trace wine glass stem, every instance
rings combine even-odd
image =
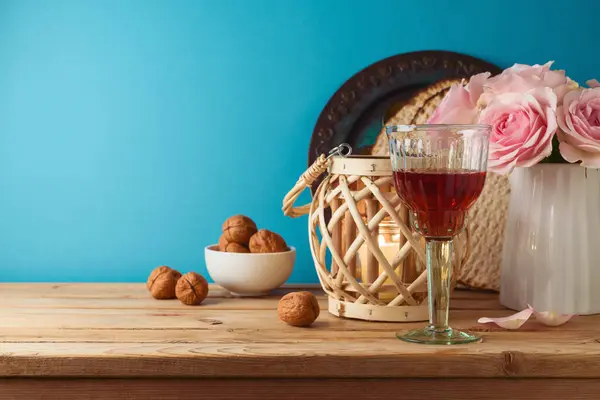
[[[453,240],[436,240],[426,239],[426,246],[427,269],[428,279],[428,291],[429,319],[430,325],[428,329],[438,332],[443,332],[449,330],[448,319],[452,272],[452,258]]]

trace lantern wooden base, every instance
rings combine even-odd
[[[339,317],[346,318],[380,322],[419,322],[428,320],[428,308],[427,304],[422,304],[418,306],[385,306],[369,304],[360,304],[339,300],[329,297],[328,304],[328,311],[332,314]]]

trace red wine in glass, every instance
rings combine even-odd
[[[480,195],[484,186],[486,173],[480,171],[450,170],[413,169],[407,170],[394,171],[394,183],[399,197],[413,213],[415,227],[426,237],[451,238],[456,235],[463,229],[467,212]]]

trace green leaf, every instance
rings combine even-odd
[[[557,136],[558,135],[555,135],[552,140],[552,153],[547,157],[540,162],[541,163],[567,163],[567,162],[561,155],[559,151],[559,142]]]

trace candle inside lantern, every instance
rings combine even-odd
[[[379,226],[379,230],[378,241],[379,247],[382,252],[387,260],[391,263],[395,257],[400,248],[400,243],[401,235],[399,229],[395,224],[391,227],[387,224],[382,224]]]
[[[387,261],[391,264],[404,241],[399,228],[391,218],[387,217],[378,225],[377,240],[379,248]],[[373,256],[371,264],[367,261],[370,255],[367,245],[363,244],[359,250],[360,276],[363,283],[369,284],[374,282],[381,273],[384,270]],[[380,299],[392,299],[397,295],[394,289],[390,288],[386,290],[386,286],[393,286],[391,279],[387,278],[383,285],[383,291],[379,291],[379,295]],[[402,276],[403,262],[398,267],[396,271],[399,276]]]

